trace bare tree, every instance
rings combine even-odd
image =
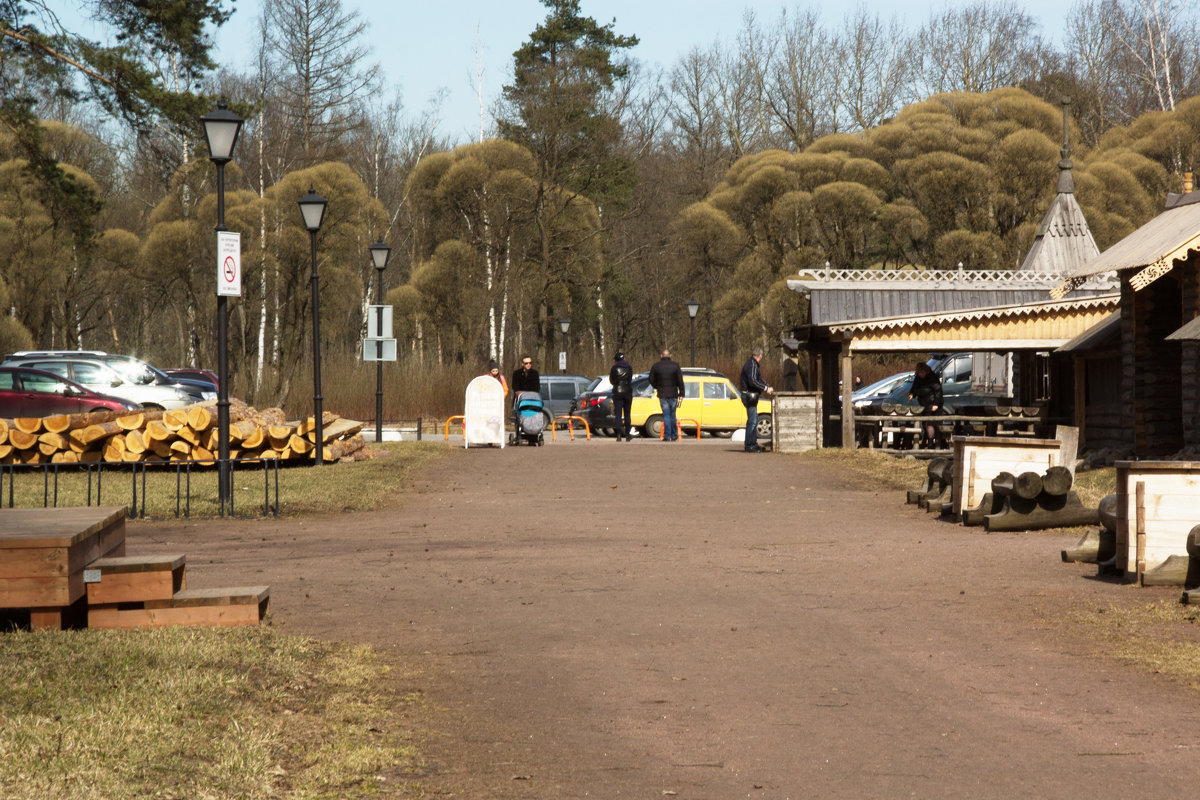
[[[837,87],[838,110],[844,126],[851,129],[866,130],[876,126],[895,113],[905,101],[913,97],[912,74],[905,44],[906,37],[902,24],[894,17],[886,23],[875,13],[870,12],[864,5],[845,16],[840,32],[834,37],[830,49],[837,56],[830,61]]]
[[[978,0],[960,8],[947,8],[931,17],[914,37],[914,64],[919,64],[919,76],[927,94],[958,91],[982,93],[997,88],[1017,85],[1029,70],[1041,45],[1034,33],[1034,20],[1011,0]]]
[[[805,148],[820,135],[836,130],[834,77],[830,55],[834,50],[832,38],[823,29],[816,11],[809,9],[788,18],[786,11],[782,13],[777,29],[778,41],[762,96],[763,103],[771,110],[774,123],[781,128],[791,149],[798,150]]]
[[[360,42],[367,25],[356,11],[345,11],[340,0],[264,0],[264,11],[269,48],[278,75],[277,100],[287,112],[290,126],[299,131],[299,144],[304,164],[311,165],[331,157],[344,136],[362,124],[361,102],[378,88],[379,66],[368,60],[369,50]]]

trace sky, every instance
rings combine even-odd
[[[478,139],[481,118],[476,63],[481,59],[484,110],[489,111],[511,75],[512,55],[544,19],[548,10],[537,0],[453,0],[433,3],[425,0],[342,0],[344,9],[354,9],[370,24],[366,40],[390,87],[398,87],[407,115],[417,117],[428,108],[431,99],[444,92],[437,130],[456,143]],[[614,32],[638,37],[640,41],[630,54],[648,66],[668,69],[693,47],[707,47],[717,40],[732,44],[748,9],[765,25],[779,18],[781,11],[816,7],[829,27],[835,27],[852,5],[846,0],[812,0],[806,3],[768,0],[580,0],[581,12],[603,24],[615,21]],[[249,71],[253,57],[253,35],[261,0],[238,0],[235,16],[218,32],[216,58],[225,67]],[[862,0],[862,5],[886,19],[898,14],[909,28],[917,28],[931,13],[948,7],[915,0]],[[1042,34],[1055,39],[1073,0],[1014,0],[1042,26]],[[966,5],[952,0],[948,5]]]

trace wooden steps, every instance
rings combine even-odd
[[[201,626],[231,626],[256,625],[265,617],[269,604],[269,588],[265,586],[206,589],[183,589],[167,599],[148,600],[143,603],[89,608],[88,627],[98,629],[137,628],[151,628],[178,625]]]
[[[184,554],[134,556],[125,556],[125,508],[101,508],[0,510],[0,609],[28,610],[31,629],[87,626],[100,629],[155,627],[174,625],[205,626],[255,625],[262,621],[269,608],[269,587],[261,586],[203,589],[188,589]]]

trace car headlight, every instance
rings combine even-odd
[[[177,399],[187,402],[192,402],[193,398],[190,394],[184,390],[180,389],[175,389],[175,392]]]
[[[201,394],[203,400],[214,400],[218,399],[218,393],[213,391],[203,391]]]

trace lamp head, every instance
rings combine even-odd
[[[320,229],[327,204],[327,200],[315,192],[314,188],[310,184],[310,191],[298,201],[306,229],[311,232],[315,232]]]
[[[211,160],[216,163],[225,163],[231,160],[233,151],[244,120],[228,108],[226,101],[223,97],[218,104],[218,108],[200,117],[203,126]]]
[[[689,317],[694,319],[697,315],[700,304],[694,300],[690,300],[685,303]]]
[[[377,242],[368,247],[373,264],[376,269],[381,271],[386,268],[390,255],[390,246],[382,242],[381,236]]]

